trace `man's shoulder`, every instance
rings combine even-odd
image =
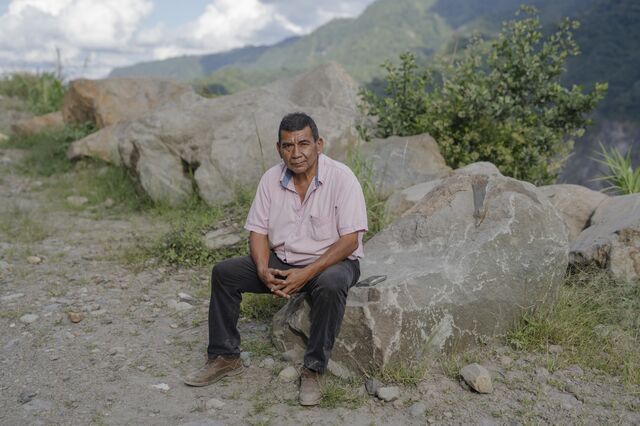
[[[356,176],[349,166],[339,161],[333,159],[323,154],[325,161],[324,163],[328,170],[327,171],[331,174],[339,179],[345,179],[349,180],[353,179],[357,180]]]
[[[283,164],[284,163],[280,162],[279,163],[275,165],[270,168],[263,174],[262,179],[263,181],[267,181],[271,182],[280,180],[283,170]]]

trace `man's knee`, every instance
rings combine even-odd
[[[212,286],[217,285],[224,284],[226,278],[233,270],[233,263],[234,265],[233,259],[226,259],[214,265],[212,271],[212,279],[211,277]]]
[[[319,276],[315,293],[324,297],[333,298],[339,298],[346,297],[349,287],[349,277],[337,269],[330,269],[325,271]]]

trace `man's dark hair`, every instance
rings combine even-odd
[[[278,141],[279,143],[282,131],[290,132],[303,130],[304,128],[309,127],[311,130],[314,141],[318,141],[319,137],[318,129],[316,124],[312,118],[306,114],[301,112],[296,112],[285,115],[281,121],[278,132]]]

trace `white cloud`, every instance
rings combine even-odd
[[[11,0],[7,10],[0,18],[0,72],[10,72],[21,69],[34,70],[51,70],[55,67],[56,49],[59,49],[65,74],[69,77],[85,76],[94,77],[104,76],[113,67],[149,60],[189,54],[215,53],[250,44],[267,44],[276,42],[288,36],[304,34],[333,17],[354,16],[373,0],[335,1],[316,2],[309,0],[211,0],[195,19],[177,28],[170,28],[160,22],[150,23],[145,21],[153,9],[153,0]]]

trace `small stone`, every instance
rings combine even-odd
[[[125,352],[125,348],[123,347],[114,347],[109,350],[109,355],[114,356],[118,354],[122,354]]]
[[[206,407],[208,410],[217,409],[221,409],[226,405],[225,402],[215,398],[210,398],[206,403]]]
[[[562,346],[558,345],[550,345],[548,349],[550,353],[554,354],[558,354],[563,352],[563,350]]]
[[[76,312],[70,311],[67,314],[69,320],[73,323],[79,323],[83,318],[82,314]]]
[[[14,300],[24,296],[24,294],[22,293],[14,293],[16,294],[12,294],[0,297],[0,300],[4,302],[6,302]]]
[[[410,408],[410,413],[412,417],[420,417],[424,416],[427,410],[426,404],[425,404],[421,402],[415,402]]]
[[[169,307],[179,312],[182,312],[187,311],[193,308],[191,304],[184,302],[172,300],[166,303]]]
[[[6,135],[2,133],[0,133],[0,142],[4,142],[8,140],[9,140],[9,136]]]
[[[233,228],[229,227],[208,232],[208,233],[203,236],[203,242],[206,247],[211,250],[216,250],[225,247],[231,246],[237,244],[243,240],[243,236],[239,233]]]
[[[88,198],[81,196],[75,196],[71,195],[73,196],[68,196],[66,199],[67,203],[75,207],[80,207],[87,203],[88,202]]]
[[[502,356],[500,356],[499,360],[500,364],[506,367],[510,366],[513,362],[513,360],[511,357],[504,355]]]
[[[187,302],[193,302],[197,300],[192,296],[188,294],[183,292],[179,292],[178,295],[180,301]]]
[[[298,378],[298,372],[295,367],[291,366],[289,366],[285,368],[279,373],[278,378],[281,382],[292,382]]]
[[[168,384],[164,383],[161,383],[157,384],[151,386],[154,388],[163,391],[168,391],[170,388]]]
[[[26,314],[20,317],[20,321],[27,324],[30,324],[36,321],[39,317],[37,314]]]
[[[35,265],[35,264],[39,264],[42,262],[42,258],[38,256],[28,256],[27,259],[27,263]]]
[[[537,367],[535,370],[536,377],[537,376],[543,378],[545,378],[549,376],[549,373],[547,369],[543,367]]]
[[[401,409],[404,405],[404,403],[400,400],[395,400],[394,402],[393,400],[392,406],[396,409]]]
[[[251,356],[250,352],[243,351],[242,353],[241,351],[240,357],[245,367],[249,367],[251,364]]]
[[[370,377],[365,380],[365,388],[367,392],[370,396],[375,396],[377,393],[379,388],[383,387],[383,382],[382,384],[379,380]]]
[[[113,207],[115,203],[113,199],[109,198],[107,198],[102,204],[103,207],[108,209],[109,208]]]
[[[0,260],[0,271],[7,271],[11,269],[11,265],[5,261],[4,260]]]
[[[260,362],[259,367],[262,368],[270,369],[271,367],[272,369],[275,364],[275,360],[273,358],[269,357],[267,357]]]
[[[395,400],[400,397],[400,389],[394,385],[390,387],[382,387],[378,389],[376,394],[378,398],[386,402],[390,402]]]
[[[467,384],[480,393],[492,393],[493,389],[491,377],[487,369],[477,363],[473,363],[466,366],[461,369],[460,374]]]
[[[449,419],[453,417],[453,413],[449,411],[447,411],[443,413],[444,417],[449,418]]]
[[[30,402],[36,395],[37,397],[38,393],[34,391],[22,391],[18,397],[18,401],[20,404],[24,404]]]

